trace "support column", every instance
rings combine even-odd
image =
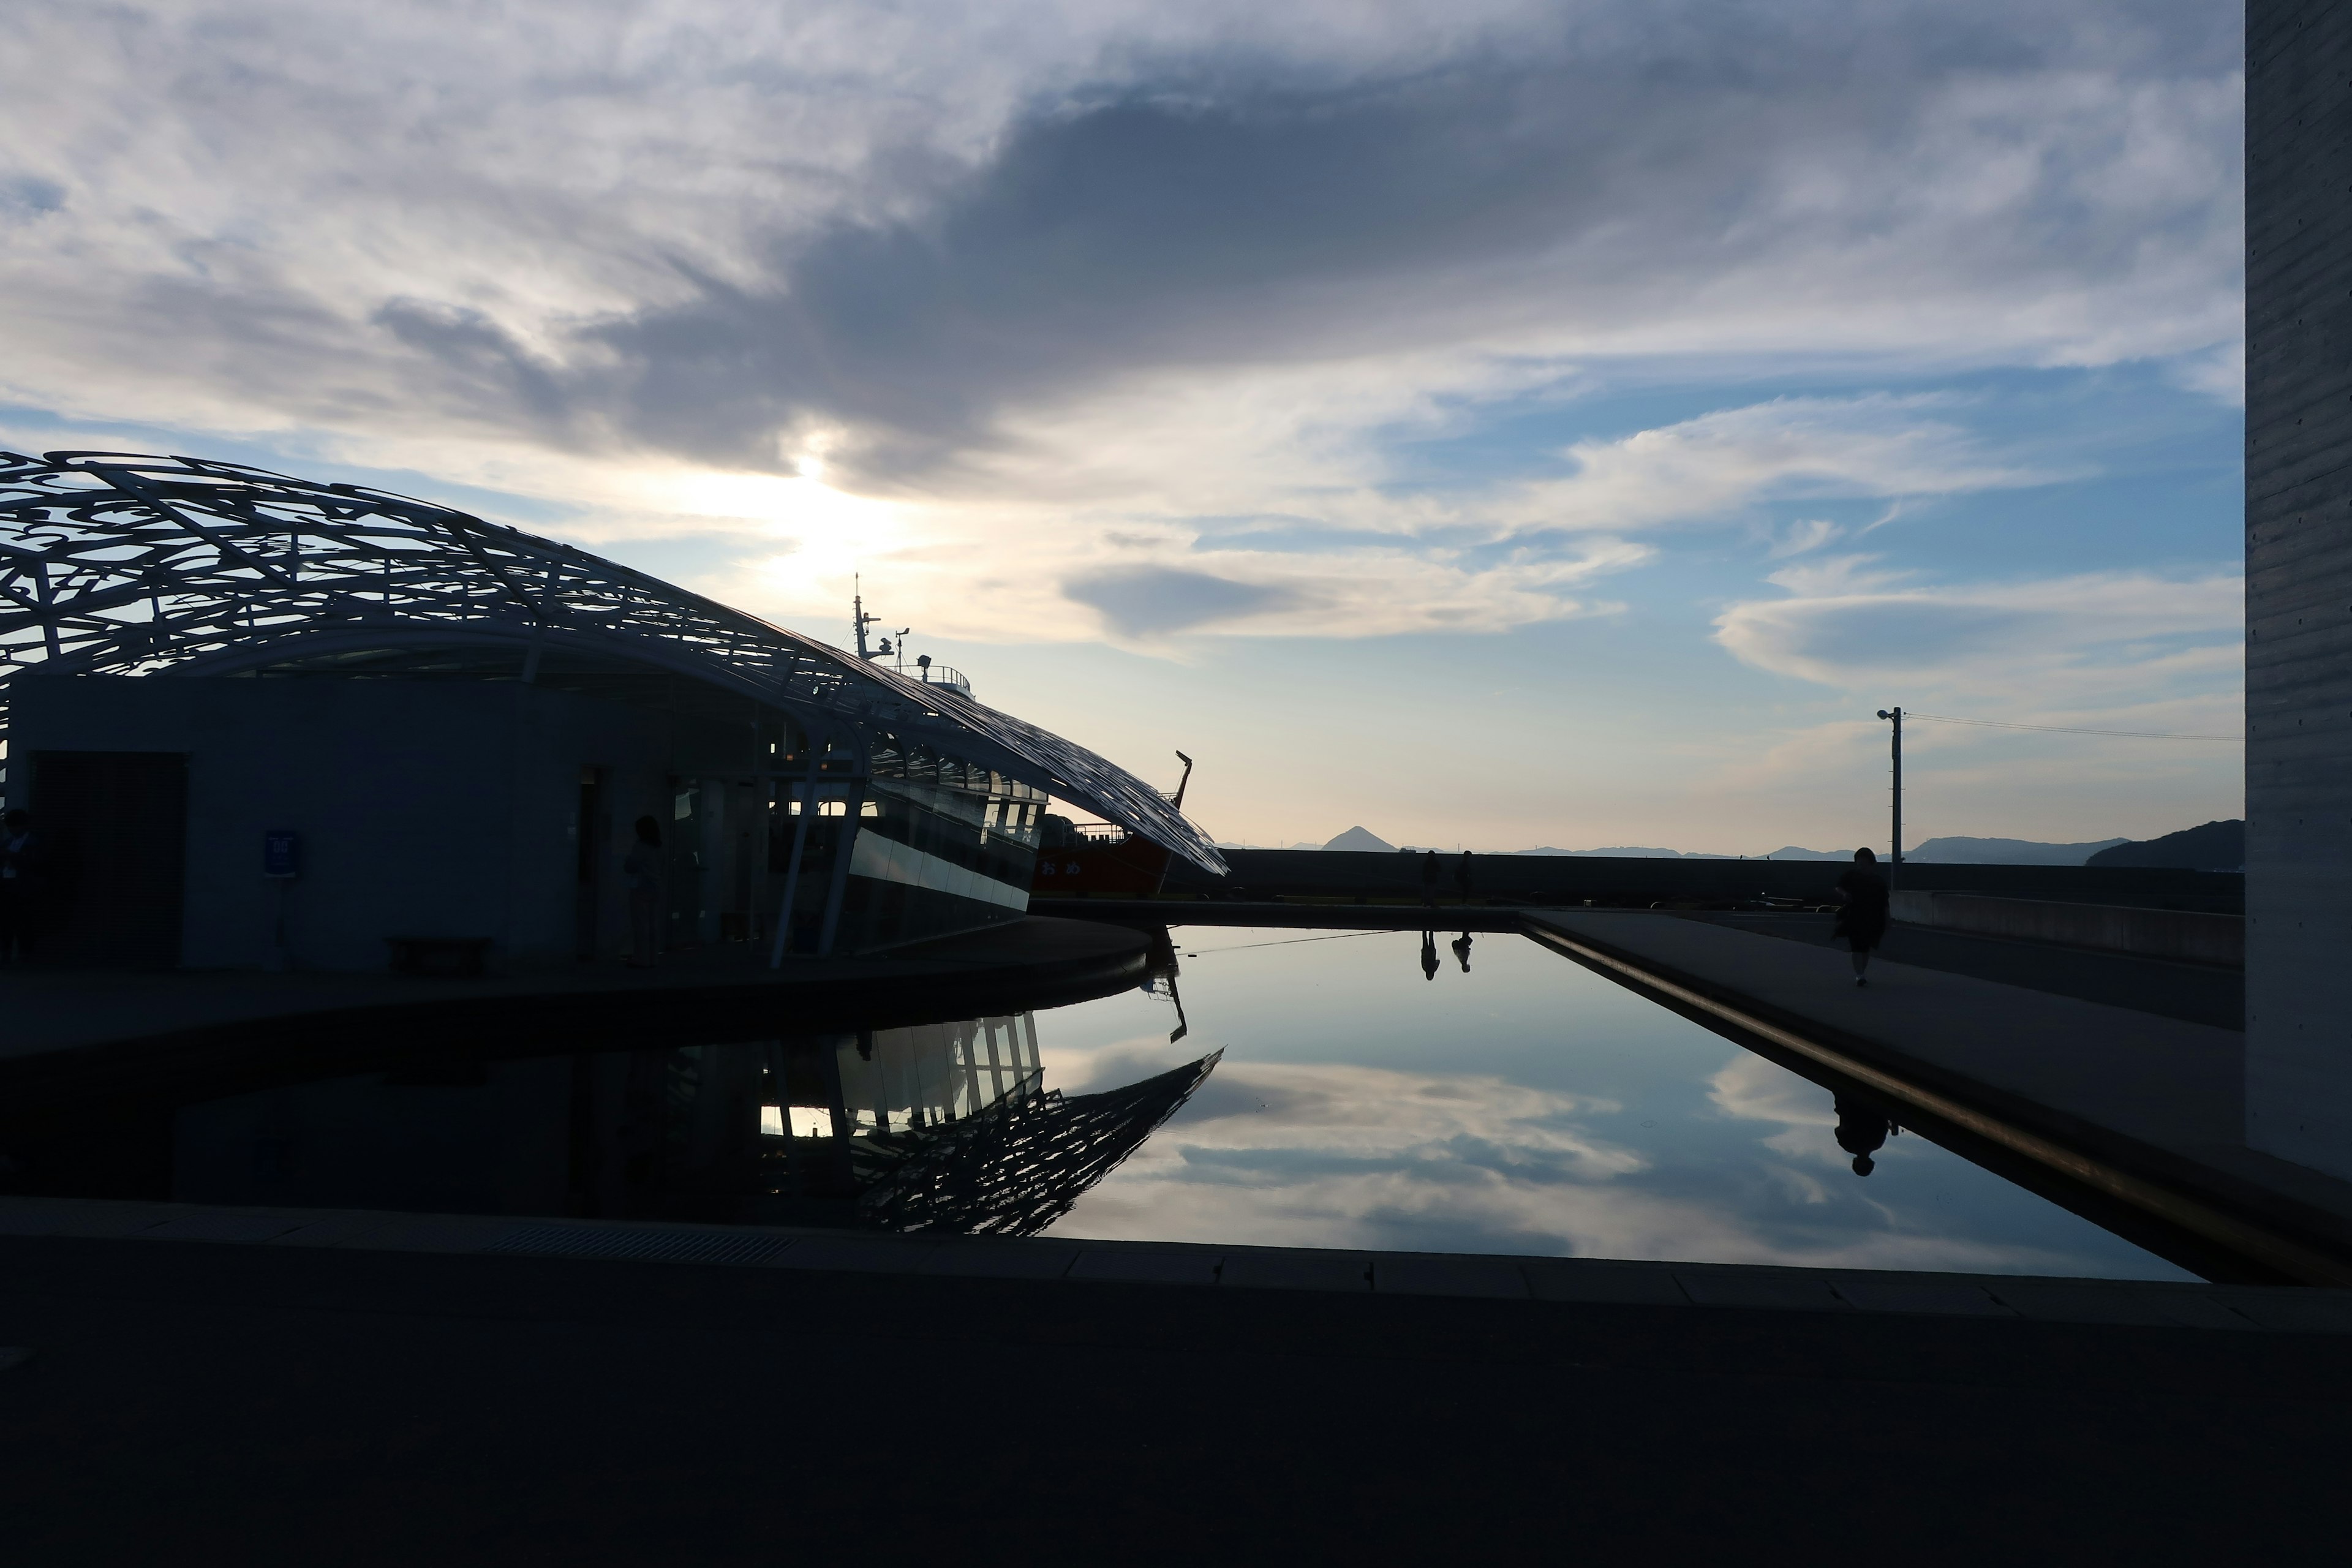
[[[728,782],[723,778],[707,777],[698,780],[697,812],[698,877],[696,940],[700,946],[710,947],[719,943],[721,910],[726,901],[730,872],[728,847]]]
[[[793,1105],[789,1088],[787,1050],[782,1040],[764,1042],[763,1050],[781,1119],[785,1166],[789,1188],[794,1198],[804,1194],[803,1163],[798,1152],[792,1121]]]
[[[854,1186],[854,1167],[849,1148],[855,1126],[846,1106],[839,1055],[845,1042],[854,1042],[855,1036],[828,1037],[822,1049],[822,1068],[827,1093],[834,1156],[838,1179],[843,1187]]]
[[[779,968],[788,949],[808,832],[808,824],[817,811],[818,754],[812,744],[810,766],[804,784],[786,783],[784,789],[802,788],[804,793],[795,817],[786,875],[772,943],[771,969]]]
[[[2246,498],[2247,1139],[2252,1146],[2294,1163],[2352,1179],[2352,11],[2333,0],[2252,0],[2247,10],[2247,435]]]
[[[863,775],[849,781],[846,790],[844,823],[836,840],[818,946],[820,956],[833,953],[845,892],[847,878],[860,823],[866,785]]]

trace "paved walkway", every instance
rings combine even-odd
[[[2231,1030],[2243,1028],[2243,973],[2239,970],[2064,946],[2044,942],[1994,937],[1897,923],[1889,932],[1880,956],[1918,968],[1940,971]],[[1790,912],[1678,911],[1682,918],[1745,931],[1845,951],[1834,933],[1835,916]]]
[[[2243,1139],[2243,1035],[2233,1031],[1881,959],[1871,965],[1869,987],[1856,990],[1846,953],[1661,912],[1543,910],[1528,912],[1529,929],[1557,933],[1629,963],[1633,980],[1644,973],[1811,1041],[2139,1175],[2280,1223],[2352,1258],[2352,1185],[2246,1148]]]

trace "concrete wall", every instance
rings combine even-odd
[[[1827,900],[1846,862],[1827,862],[1495,855],[1473,857],[1474,896],[1534,903],[1583,903],[1635,907],[1680,900],[1734,903],[1759,896]],[[1906,863],[1899,870],[1898,889],[1935,889],[2115,905],[2239,913],[2243,879],[2238,874],[2146,868],[2025,867]],[[1224,852],[1233,875],[1219,880],[1180,862],[1171,868],[1166,889],[1171,894],[1220,896],[1421,897],[1422,857],[1390,853],[1233,849]],[[1436,890],[1445,900],[1455,897],[1458,856],[1441,856]]]
[[[190,758],[183,963],[189,967],[259,967],[270,958],[279,898],[285,899],[289,951],[297,968],[383,970],[391,936],[488,937],[501,964],[572,963],[578,930],[578,803],[583,766],[605,769],[605,845],[615,862],[635,815],[670,821],[677,726],[662,713],[506,682],[366,680],[338,679],[26,677],[13,683],[12,756],[25,759],[42,750],[179,752]],[[263,833],[289,828],[302,835],[303,875],[285,888],[262,877]],[[616,870],[604,868],[599,947],[612,954],[626,932]],[[39,783],[12,767],[12,796]]]
[[[1899,921],[1950,931],[2231,967],[2243,964],[2244,921],[2235,915],[2001,898],[1966,893],[1897,890],[1893,897],[1892,916]]]
[[[2352,1177],[2352,10],[2336,0],[2252,0],[2247,12],[2247,1135],[2254,1147],[2340,1176]]]

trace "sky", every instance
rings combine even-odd
[[[1172,786],[1179,747],[1199,760],[1187,809],[1222,841],[1286,845],[1362,825],[1390,841],[1496,850],[1637,844],[1726,854],[1886,842],[1886,708],[2013,724],[2232,737],[2242,730],[2242,12],[2234,4],[1642,0],[940,4],[16,0],[0,111],[0,445],[195,453],[402,490],[586,547],[825,639],[846,643],[851,590],[1001,706]],[[1906,726],[1906,837],[2141,838],[2242,812],[2240,747],[1920,722]]]

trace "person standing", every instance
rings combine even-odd
[[[1422,872],[1422,877],[1424,903],[1433,909],[1436,905],[1439,874],[1439,863],[1437,854],[1433,848],[1424,852]]]
[[[635,840],[624,858],[622,870],[629,908],[631,947],[627,963],[631,967],[650,968],[657,964],[659,954],[660,877],[662,858],[659,828],[656,818],[649,815],[640,816],[635,823]]]
[[[1465,849],[1462,854],[1456,867],[1456,879],[1462,903],[1467,905],[1471,900],[1474,886],[1473,853]]]
[[[8,810],[0,819],[0,965],[31,956],[37,895],[37,846],[29,812],[21,807]]]
[[[1874,852],[1866,847],[1854,851],[1854,865],[1840,876],[1835,885],[1841,905],[1834,933],[1849,944],[1856,988],[1866,986],[1865,971],[1871,955],[1881,943],[1889,921],[1889,889],[1877,870]]]
[[[1873,1155],[1884,1146],[1890,1133],[1895,1130],[1892,1121],[1874,1107],[1838,1096],[1833,1102],[1836,1122],[1834,1136],[1839,1146],[1852,1157],[1852,1167],[1858,1176],[1867,1177],[1876,1168]]]

